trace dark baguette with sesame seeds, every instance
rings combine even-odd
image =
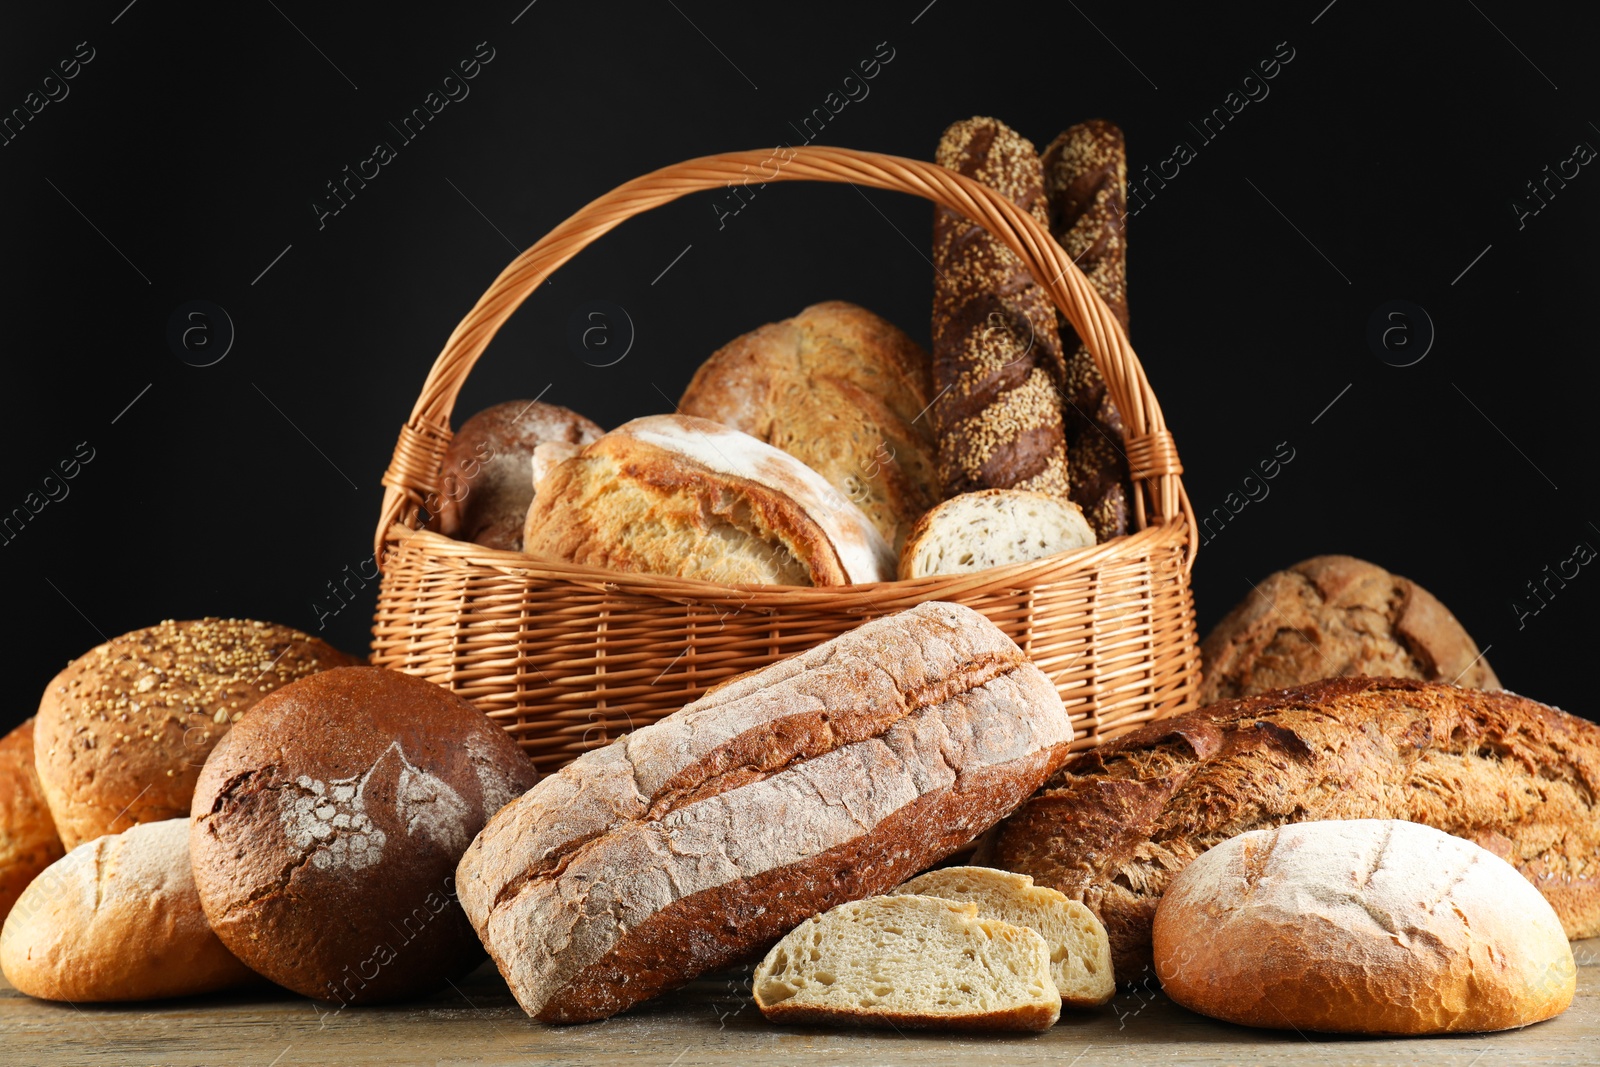
[[[1051,232],[1108,305],[1126,332],[1129,322],[1126,281],[1126,154],[1122,132],[1110,122],[1094,120],[1069,127],[1046,148],[1042,161]],[[1063,396],[1071,499],[1079,504],[1100,542],[1128,533],[1132,492],[1124,446],[1124,428],[1105,381],[1089,350],[1080,341],[1067,356]],[[1071,325],[1062,325],[1063,336],[1071,336]]]
[[[1063,498],[1068,496],[1069,474],[1060,395],[1065,369],[1054,306],[1015,253],[967,217],[939,206],[935,212],[933,234],[934,292],[932,330],[935,399],[932,408],[939,449],[940,478],[945,497],[986,488],[1023,488]],[[1034,145],[996,119],[977,117],[950,125],[938,144],[937,163],[987,185],[1048,225],[1041,167]]]

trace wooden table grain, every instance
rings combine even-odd
[[[120,1006],[69,1005],[31,1000],[0,982],[0,1064],[33,1067],[128,1065],[144,1067],[297,1067],[301,1065],[650,1065],[692,1067],[699,1065],[877,1064],[931,1067],[951,1062],[1088,1067],[1116,1064],[1273,1065],[1279,1064],[1492,1067],[1507,1065],[1588,1065],[1600,1063],[1600,939],[1573,944],[1579,967],[1578,997],[1564,1016],[1517,1031],[1408,1040],[1365,1039],[1254,1030],[1216,1022],[1183,1010],[1159,994],[1124,992],[1099,1011],[1064,1014],[1058,1026],[1040,1036],[786,1028],[766,1024],[749,1000],[748,971],[716,975],[603,1023],[549,1028],[526,1018],[490,964],[429,997],[405,1004],[339,1011],[286,993],[266,991]]]

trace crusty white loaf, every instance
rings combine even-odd
[[[544,473],[527,516],[523,551],[545,559],[735,584],[836,585],[883,581],[893,578],[894,560],[890,548],[861,510],[798,459],[749,435],[705,419],[660,414],[630,421]]]
[[[981,914],[975,904],[922,895],[892,895],[849,902],[804,922],[772,948],[753,973],[753,995],[764,1016],[779,1023],[999,1030],[1045,1030],[1058,1020],[1062,1001],[1052,980],[1049,946],[1036,930]]]
[[[898,567],[901,580],[984,570],[1011,563],[1033,560],[1095,544],[1095,536],[1077,503],[1033,491],[1017,489],[990,489],[958,494],[930,510],[917,521],[903,547]]]
[[[582,756],[500,811],[479,834],[456,870],[460,903],[525,1011],[546,1022],[578,1022],[605,1017],[708,970],[754,956],[806,918],[841,902],[883,892],[962,846],[1023,800],[1065,758],[1073,728],[1053,684],[996,626],[964,606],[932,602],[866,624],[797,656],[736,678],[656,723]]]
[[[1240,834],[1208,850],[1173,879],[1156,912],[1153,935],[1156,970],[1169,997],[1193,1010],[1232,1022],[1268,1028],[1383,1034],[1414,1034],[1501,1030],[1547,1019],[1565,1010],[1574,996],[1577,970],[1560,922],[1548,902],[1512,866],[1475,844],[1419,824],[1394,820],[1348,820],[1304,823]]]
[[[137,825],[119,834],[102,836],[79,846],[45,870],[21,895],[0,932],[0,967],[13,986],[32,997],[79,1002],[121,1001],[198,994],[260,980],[219,942],[202,911],[191,873],[186,818]]]

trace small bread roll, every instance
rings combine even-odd
[[[62,856],[64,850],[50,815],[34,765],[34,720],[30,717],[0,740],[0,922],[4,918],[27,885],[42,871]]]
[[[139,1000],[206,993],[258,980],[251,970],[227,951],[213,933],[200,906],[190,868],[187,819],[174,819],[136,826],[120,834],[102,836],[80,846],[44,871],[21,895],[0,932],[0,967],[11,984],[25,994],[45,999],[84,1002]]]
[[[1352,820],[1301,823],[1240,834],[1208,850],[1175,877],[1158,905],[1153,930],[1155,966],[1167,995],[1187,1008],[1227,1021],[1265,1028],[1377,1034],[1430,1034],[1508,1029],[1551,1018],[1569,1007],[1576,989],[1576,965],[1558,917],[1539,892],[1510,865],[1477,845],[1419,824],[1395,820]]]

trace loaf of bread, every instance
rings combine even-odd
[[[14,987],[32,997],[75,1002],[127,1001],[199,994],[260,980],[222,945],[209,926],[196,894],[189,861],[187,819],[172,819],[138,826],[82,844],[45,870],[20,897],[0,933],[0,968]]]
[[[966,493],[950,498],[924,514],[914,526],[902,550],[899,565],[899,576],[902,580],[946,574],[979,571],[1011,563],[1033,560],[1095,544],[1095,536],[1078,505],[1068,500],[1020,489],[990,489]]]
[[[944,497],[983,488],[1025,488],[1067,498],[1068,470],[1061,397],[1065,369],[1054,305],[1017,256],[970,219],[939,206],[935,214],[933,233],[934,292],[932,334],[935,396],[933,411]],[[936,156],[938,164],[987,185],[1048,225],[1041,167],[1034,145],[996,119],[979,117],[955,123],[943,134]]]
[[[1150,926],[1158,900],[1173,876],[1208,848],[1241,832],[1323,819],[1407,819],[1471,840],[1511,863],[1550,901],[1570,938],[1600,935],[1600,726],[1513,694],[1394,679],[1351,678],[1323,682],[1218,705],[1153,723],[1073,758],[1042,790],[1001,826],[985,863],[1023,873],[1090,906],[1107,926],[1118,981],[1139,981],[1150,962]]]
[[[680,415],[659,415],[632,420],[547,471],[527,516],[523,551],[548,560],[734,584],[825,586],[890,580],[895,570],[892,551],[861,510],[798,459],[749,435],[708,420]]]
[[[912,879],[895,890],[895,894],[917,894],[976,904],[981,916],[1034,930],[1043,937],[1049,952],[1051,977],[1065,1007],[1086,1008],[1105,1004],[1116,993],[1108,939],[1103,925],[1085,905],[1049,888],[1035,885],[1029,876],[978,866],[955,866],[936,869]]]
[[[1510,865],[1475,844],[1416,823],[1388,820],[1312,822],[1244,833],[1216,845],[1173,878],[1156,911],[1153,931],[1155,968],[1167,995],[1187,1008],[1231,1022],[1274,1029],[1402,1035],[1503,1030],[1545,1020],[1565,1011],[1576,993],[1576,965],[1562,927],[1550,906]]]
[[[894,895],[847,902],[802,923],[775,945],[753,972],[753,994],[760,1012],[774,1022],[832,1026],[847,1025],[986,1030],[1046,1030],[1058,1020],[1062,1001],[1051,979],[1049,947],[1037,931],[981,914],[977,905],[930,896]]]
[[[463,857],[456,876],[462,905],[521,1006],[543,1022],[579,1022],[603,1018],[715,968],[755,957],[797,924],[838,903],[884,892],[971,841],[1032,792],[1065,757],[1073,728],[1053,684],[996,626],[965,606],[932,602],[869,623],[796,656],[731,680],[656,723],[581,756],[495,816]]]
[[[838,492],[857,504],[891,547],[897,552],[912,524],[938,497],[937,458],[930,418],[923,417],[931,397],[929,357],[908,335],[875,314],[847,302],[833,301],[810,306],[791,319],[761,327],[730,342],[701,365],[679,403],[679,413],[719,421],[789,453],[820,473]]]
[[[34,764],[34,720],[30,717],[0,740],[0,922],[4,918],[27,885],[46,868],[63,856],[64,850],[51,817]]]
[[[518,400],[494,405],[471,416],[451,440],[441,465],[439,492],[439,528],[444,535],[492,548],[516,551],[521,548],[524,521],[534,493],[530,469],[535,448],[543,441],[587,445],[605,432],[592,421],[564,407],[534,401]]]
[[[1211,632],[1202,644],[1203,666],[1201,704],[1242,697],[1330,677],[1361,675],[1440,681],[1469,688],[1497,689],[1501,685],[1471,637],[1445,606],[1421,586],[1365,561],[1345,555],[1314,557],[1264,578]]]
[[[1095,120],[1070,127],[1054,140],[1042,156],[1043,179],[1052,233],[1127,331],[1129,323],[1126,281],[1126,156],[1122,132],[1110,122]],[[1101,542],[1129,532],[1131,487],[1125,453],[1123,424],[1103,377],[1087,348],[1080,342],[1067,354],[1063,395],[1071,499],[1080,505]],[[1071,326],[1062,321],[1062,337],[1072,338]]]
[[[340,1004],[369,1003],[425,992],[473,968],[483,954],[455,898],[453,872],[463,852],[490,815],[534,784],[534,767],[501,728],[456,694],[424,680],[378,667],[327,670],[268,695],[209,758],[195,790],[190,848],[199,900],[222,943],[255,970],[301,995]]]
[[[50,682],[41,701],[35,723],[35,763],[56,827],[66,848],[141,823],[187,816],[196,779],[213,746],[262,696],[313,672],[360,662],[307,634],[267,622],[208,618],[195,621],[169,621],[117,637],[74,660]]]

